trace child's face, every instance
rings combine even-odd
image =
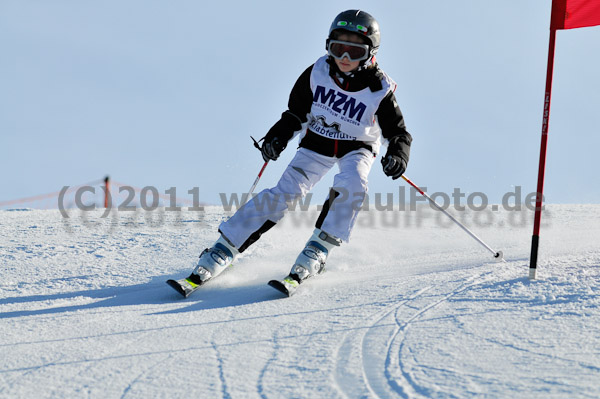
[[[347,57],[340,59],[334,59],[337,66],[340,70],[345,73],[353,71],[359,67],[360,61],[352,61]],[[336,39],[337,40],[360,44],[363,44],[363,40],[359,36],[352,33],[342,33],[337,36]]]

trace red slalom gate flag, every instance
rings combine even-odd
[[[529,279],[536,279],[541,219],[543,200],[543,194],[547,149],[548,131],[554,59],[556,31],[558,30],[579,28],[600,25],[600,0],[553,0],[551,16],[548,59],[546,81],[546,86],[543,117],[542,122],[542,136],[541,140],[536,202],[530,261]]]
[[[551,24],[550,29],[554,30],[565,29],[570,29],[593,26],[600,25],[600,0],[553,0],[552,7]]]

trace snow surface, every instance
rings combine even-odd
[[[485,249],[433,210],[418,212],[363,212],[357,224],[351,243],[333,251],[325,274],[302,286],[296,297],[283,298],[265,283],[286,274],[312,229],[316,211],[293,213],[244,253],[236,265],[188,299],[181,299],[164,281],[189,274],[200,251],[217,239],[216,225],[228,215],[216,206],[203,212],[119,212],[103,218],[101,210],[84,214],[72,211],[68,220],[53,210],[0,211],[0,260],[3,268],[0,283],[0,397],[5,398],[499,398],[600,398],[600,205],[556,205],[547,207],[542,233],[538,281],[527,280],[532,213],[500,211],[488,213],[484,224],[473,211],[460,216],[492,248],[503,250],[507,263],[496,263]]]

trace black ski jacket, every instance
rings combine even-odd
[[[313,95],[310,85],[310,80],[313,64],[304,71],[296,82],[289,97],[288,108],[282,115],[280,120],[270,129],[265,138],[277,137],[281,142],[286,143],[293,137],[295,132],[301,129],[301,124],[307,122],[307,114],[310,113],[313,101]],[[397,155],[408,163],[412,136],[407,132],[403,116],[392,91],[382,99],[376,114],[384,138],[388,140],[388,151],[386,155]],[[362,148],[366,148],[373,151],[370,144],[365,142],[331,139],[317,134],[308,129],[306,135],[302,138],[299,147],[309,149],[322,155],[339,158],[352,151]],[[330,58],[328,62],[331,76],[339,87],[344,90],[353,92],[362,90],[368,86],[373,92],[383,89],[381,82],[382,76],[381,71],[377,66],[356,72],[353,76],[342,79],[336,65]]]

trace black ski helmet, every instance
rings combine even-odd
[[[336,16],[330,27],[326,47],[329,45],[329,40],[334,39],[332,36],[334,32],[342,30],[359,34],[367,40],[370,50],[371,57],[377,53],[380,43],[380,32],[379,25],[375,18],[365,11],[359,10],[348,10],[342,12]]]

